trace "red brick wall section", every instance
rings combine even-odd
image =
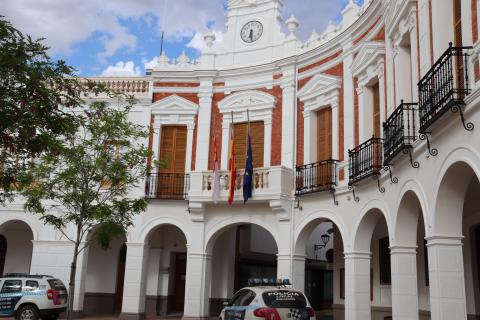
[[[312,64],[305,67],[300,68],[298,71],[300,74],[306,71],[310,70],[314,68],[322,65],[337,58],[338,57],[342,54],[342,51],[339,51],[334,54],[328,57],[317,62]]]
[[[276,97],[277,101],[277,106],[273,109],[272,120],[272,128],[271,163],[272,166],[277,166],[281,165],[281,155],[282,147],[281,149],[282,127],[282,94],[282,90],[280,86],[276,86],[271,90],[264,91]]]
[[[354,82],[354,140],[355,146],[359,146],[359,104],[357,91],[358,85],[358,81],[355,77]]]
[[[189,87],[193,88],[198,87],[201,85],[198,83],[187,83],[169,82],[155,82],[154,85],[154,87],[169,87],[173,88],[184,87]]]
[[[199,99],[197,94],[195,93],[154,93],[153,98],[153,102],[159,101],[172,95],[178,95],[178,96],[188,100],[196,104],[199,104]],[[192,157],[191,170],[193,171],[195,170],[196,150],[197,146],[196,141],[197,143],[197,136],[198,118],[196,115],[195,120],[195,125],[193,141],[192,153]]]
[[[476,43],[478,40],[478,27],[477,8],[477,0],[471,0],[471,4],[472,20],[472,33],[473,43]]]
[[[209,154],[209,170],[214,170],[214,138],[213,138],[216,134],[217,144],[217,157],[220,169],[221,165],[221,159],[222,137],[222,116],[219,111],[218,105],[221,100],[225,98],[225,93],[215,93],[212,100],[211,129],[210,127],[211,132],[210,137],[211,137]]]
[[[478,82],[480,79],[480,66],[478,60],[476,63],[475,61],[474,68],[474,74],[475,82]]]
[[[372,40],[375,41],[385,41],[385,27],[383,26],[380,31],[376,34]]]
[[[366,31],[357,38],[354,41],[354,45],[358,44],[360,42],[365,38],[367,37],[367,36],[377,24],[380,20],[383,17],[379,17],[368,29],[367,31]]]
[[[297,161],[297,165],[304,165],[304,116],[303,118],[304,105],[298,98],[297,100]]]

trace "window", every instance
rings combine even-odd
[[[20,280],[5,280],[4,285],[3,283],[2,289],[0,293],[17,293],[21,292],[22,288],[22,281]]]
[[[39,285],[37,281],[32,280],[28,280],[25,282],[24,291],[36,291],[39,287]]]
[[[373,102],[373,134],[376,138],[380,138],[380,130],[381,124],[380,126],[381,121],[380,116],[380,94],[379,83],[376,83],[376,84],[372,86]]]
[[[160,169],[160,173],[168,173],[185,174],[186,162],[187,129],[186,126],[162,126],[161,131],[161,138],[160,155],[159,160],[165,164]]]
[[[307,303],[305,298],[303,294],[299,292],[290,290],[280,290],[276,291],[267,291],[262,294],[263,299],[266,305],[271,308],[290,308],[301,309],[306,307]]]
[[[243,306],[248,306],[252,302],[256,295],[253,291],[249,290],[247,290],[248,292],[244,295],[243,296],[240,302],[240,305]]]
[[[250,131],[252,150],[253,164],[254,168],[258,168],[263,167],[264,163],[264,125],[263,121],[257,121],[255,122],[250,122]],[[236,165],[237,169],[241,169],[245,168],[246,160],[247,156],[248,140],[248,123],[238,123],[234,125],[234,145],[235,149]]]
[[[385,285],[390,285],[391,283],[391,267],[390,258],[389,245],[389,241],[388,237],[386,237],[379,240],[379,252],[380,274],[380,284]]]
[[[229,303],[229,306],[239,306],[243,305],[241,303],[244,297],[244,296],[248,294],[248,290],[242,290],[238,292],[237,292],[232,298]]]

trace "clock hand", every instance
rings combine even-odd
[[[250,32],[249,37],[252,42],[253,40],[253,29],[251,29]]]

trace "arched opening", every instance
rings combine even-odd
[[[295,245],[295,254],[298,260],[298,268],[303,269],[304,273],[304,291],[310,302],[320,319],[344,319],[345,287],[345,276],[344,249],[342,236],[340,230],[331,220],[321,218],[310,221],[301,231]],[[300,278],[302,272],[296,273]]]
[[[424,315],[428,315],[430,310],[429,291],[429,286],[428,257],[425,236],[425,230],[424,213],[419,200],[415,192],[411,191],[407,191],[403,196],[400,202],[396,219],[394,235],[395,243],[391,244],[394,256],[396,248],[400,248],[401,252],[402,266],[402,270],[398,270],[399,274],[397,281],[402,282],[398,284],[399,296],[409,296],[416,300],[407,305],[402,305],[400,300],[397,310],[393,300],[394,316],[403,317],[413,316],[419,313]],[[412,292],[412,290],[405,291],[405,288],[413,288],[416,286],[418,292]],[[414,255],[414,259],[409,259]]]
[[[210,241],[209,245],[207,245],[207,253],[211,253],[212,257],[212,271],[210,297],[210,314],[217,317],[223,307],[223,302],[229,300],[233,294],[242,288],[248,286],[248,279],[253,278],[277,278],[277,256],[278,250],[276,242],[272,235],[266,230],[258,225],[250,224],[240,224],[227,227],[218,232]]]
[[[448,281],[453,284],[449,286],[448,294],[436,293],[432,302],[445,306],[434,312],[442,314],[450,313],[453,304],[457,304],[458,315],[464,314],[465,310],[468,318],[477,318],[480,314],[480,276],[479,269],[480,231],[479,227],[480,223],[480,183],[473,169],[465,162],[456,162],[448,168],[441,180],[436,198],[435,209],[433,217],[433,235],[441,238],[442,243],[436,244],[432,247],[429,243],[429,256],[435,257],[435,261],[448,261],[450,264],[440,263],[430,270],[430,282],[444,283]],[[455,301],[450,297],[455,295]],[[455,243],[448,243],[455,239]],[[453,277],[457,281],[452,281]]]
[[[177,227],[172,225],[161,225],[154,229],[147,237],[145,243],[149,246],[146,282],[146,288],[145,311],[147,317],[182,316],[184,312],[187,257],[187,242],[185,234]]]
[[[368,211],[363,217],[355,235],[354,248],[354,252],[371,253],[370,264],[370,272],[365,273],[369,281],[365,281],[361,284],[366,287],[362,289],[371,293],[365,299],[369,300],[371,307],[371,315],[372,319],[384,319],[392,316],[391,305],[392,305],[391,292],[391,269],[389,233],[387,222],[384,215],[380,209],[375,208]]]
[[[93,238],[88,248],[88,256],[87,261],[83,313],[88,316],[115,315],[120,313],[122,308],[123,288],[125,271],[126,251],[126,236],[113,238],[108,249],[104,250]]]
[[[0,228],[0,270],[1,274],[12,273],[30,273],[33,246],[32,242],[33,238],[33,233],[30,227],[22,221],[15,220],[4,223]]]

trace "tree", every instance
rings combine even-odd
[[[76,108],[82,106],[81,92],[85,91],[87,83],[78,81],[74,76],[74,69],[68,66],[62,61],[52,62],[47,53],[48,48],[42,44],[42,39],[34,40],[29,36],[24,35],[0,16],[0,170],[0,204],[4,204],[6,200],[12,200],[15,189],[22,185],[22,181],[29,161],[45,152],[54,152],[58,145],[58,137],[76,132],[76,123],[67,109]]]
[[[137,143],[149,135],[149,131],[127,119],[133,100],[122,100],[122,107],[113,107],[104,102],[95,102],[74,117],[78,124],[78,133],[64,137],[60,146],[55,153],[45,153],[30,168],[31,183],[23,188],[22,194],[26,199],[25,207],[27,211],[37,214],[43,222],[53,226],[72,242],[74,247],[69,286],[69,300],[66,318],[71,319],[75,286],[75,280],[77,257],[92,241],[98,241],[103,249],[108,249],[111,239],[124,233],[132,224],[133,217],[145,210],[147,204],[145,198],[129,198],[131,188],[137,186],[146,172],[146,163],[150,155],[146,147]],[[65,228],[74,224],[76,230],[74,235],[69,234]]]

